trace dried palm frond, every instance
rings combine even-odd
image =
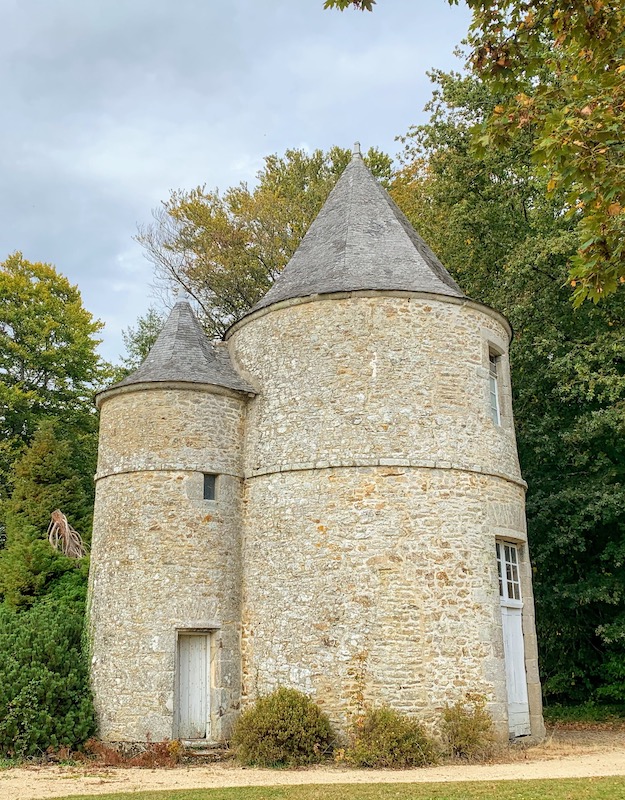
[[[51,521],[49,525],[47,533],[49,542],[56,550],[60,550],[65,555],[71,558],[80,559],[86,555],[87,549],[80,535],[69,523],[65,515],[58,509],[51,513]]]

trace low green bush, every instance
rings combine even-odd
[[[495,746],[495,739],[492,719],[486,709],[486,702],[483,696],[475,694],[469,694],[465,699],[445,708],[442,715],[441,728],[441,733],[446,752],[450,756],[471,761],[481,761],[490,758],[493,754]]]
[[[269,767],[295,766],[319,762],[331,752],[335,737],[329,719],[311,699],[297,690],[282,687],[271,694],[258,699],[253,707],[243,712],[236,724],[232,739],[237,760],[242,764]]]
[[[585,725],[600,723],[613,724],[625,722],[625,704],[603,704],[590,701],[584,704],[574,705],[553,704],[543,708],[544,721],[549,724],[556,724],[560,723]]]
[[[350,733],[349,743],[344,756],[347,762],[360,767],[387,768],[404,768],[424,766],[435,762],[437,755],[435,744],[418,721],[388,707],[382,707],[369,710],[355,722]]]
[[[95,721],[88,679],[88,670],[81,643],[84,623],[85,591],[83,577],[75,570],[61,578],[51,593],[27,609],[17,611],[0,602],[0,755],[24,757],[43,754],[48,748],[76,748],[94,733]]]

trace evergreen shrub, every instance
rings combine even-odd
[[[441,725],[441,733],[447,754],[453,757],[473,761],[481,761],[490,758],[493,754],[495,746],[494,729],[492,719],[487,711],[485,698],[481,695],[469,693],[466,699],[447,706],[443,711]]]
[[[389,707],[381,707],[369,710],[353,724],[349,744],[345,752],[344,759],[355,766],[378,768],[394,768],[398,769],[423,766],[436,762],[437,752],[435,744],[418,721]]]
[[[311,699],[297,690],[282,687],[271,694],[258,699],[253,707],[243,712],[238,720],[233,733],[232,742],[237,760],[244,765],[270,767],[296,766],[320,762],[331,751],[335,738],[329,719]]]
[[[51,748],[76,748],[94,734],[95,719],[88,679],[88,668],[81,644],[84,622],[85,596],[84,576],[76,569],[60,578],[50,593],[29,608],[16,610],[0,603],[0,754],[19,757],[39,755]]]

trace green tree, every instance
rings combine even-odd
[[[563,190],[546,193],[547,176],[533,164],[533,133],[523,128],[506,149],[490,148],[477,157],[472,144],[472,128],[489,117],[501,99],[476,78],[437,73],[429,123],[412,130],[407,138],[403,167],[392,188],[396,200],[469,295],[502,310],[511,321],[516,334],[510,350],[514,390],[516,427],[522,471],[529,485],[527,507],[530,550],[535,568],[534,583],[542,675],[547,699],[625,698],[625,611],[625,345],[622,334],[625,318],[625,298],[620,292],[598,306],[587,304],[575,310],[567,300],[566,274],[577,240],[576,221],[563,213],[567,203]]]
[[[618,0],[467,0],[474,13],[468,41],[472,47],[471,64],[478,75],[500,94],[501,100],[481,125],[481,142],[486,146],[507,146],[530,131],[533,159],[548,179],[547,193],[565,191],[565,211],[577,220],[578,249],[572,260],[570,275],[577,305],[587,297],[596,302],[625,282],[625,187],[623,162],[625,157],[625,6]]]
[[[203,322],[209,334],[219,335],[261,298],[292,255],[350,158],[349,150],[334,147],[326,153],[318,150],[309,155],[302,150],[287,150],[284,156],[271,155],[266,158],[264,168],[257,174],[258,184],[252,191],[245,183],[229,188],[223,194],[200,187],[191,191],[177,191],[154,213],[155,223],[139,231],[138,239],[155,265],[157,275],[167,288],[182,286],[198,303]],[[391,158],[372,148],[364,158],[376,176],[387,183],[391,175]]]
[[[95,719],[88,679],[88,663],[81,645],[84,625],[85,587],[84,576],[69,572],[55,585],[53,592],[35,605],[17,612],[0,603],[0,754],[24,756],[42,755],[49,747],[78,747],[95,732]]]
[[[546,177],[545,190],[550,196],[564,192],[563,212],[576,220],[576,251],[570,256],[569,278],[576,306],[588,298],[595,302],[612,293],[625,281],[625,31],[625,7],[622,0],[465,0],[473,13],[468,39],[472,51],[468,65],[500,98],[473,133],[483,148],[507,147],[530,134],[533,160]],[[372,0],[326,0],[325,8],[372,10]],[[459,0],[447,0],[453,6]]]
[[[151,306],[144,316],[139,316],[135,327],[130,326],[122,332],[122,337],[126,350],[126,354],[122,361],[123,368],[129,372],[138,368],[145,359],[156,340],[162,329],[166,318],[165,314]]]
[[[96,421],[92,400],[93,390],[108,373],[96,350],[99,341],[95,336],[102,327],[83,307],[78,289],[49,264],[27,262],[18,252],[0,263],[0,497],[9,491],[8,478],[11,466],[32,437],[39,422],[45,417],[58,417],[73,435],[94,437]]]
[[[83,465],[79,460],[77,468],[74,454],[76,443],[58,437],[58,423],[53,420],[45,420],[38,428],[30,445],[14,466],[13,490],[10,498],[3,503],[3,515],[6,527],[6,541],[4,549],[0,551],[0,599],[13,608],[30,604],[48,591],[55,580],[69,571],[79,569],[81,565],[54,550],[46,538],[51,512],[59,507],[87,542],[90,537],[92,509],[91,469],[88,476],[83,472]]]

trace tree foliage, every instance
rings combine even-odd
[[[124,356],[120,356],[121,362],[111,369],[110,384],[115,384],[136,370],[144,361],[159,335],[166,320],[166,314],[151,306],[145,314],[138,317],[135,326],[130,326],[122,331],[122,337],[126,352]]]
[[[625,187],[623,162],[625,157],[625,6],[618,0],[467,0],[474,13],[469,38],[472,49],[471,63],[476,73],[503,97],[482,124],[482,144],[505,146],[530,132],[534,159],[548,178],[547,193],[565,191],[565,212],[578,220],[578,249],[572,260],[571,278],[577,304],[587,297],[595,301],[615,291],[625,280]]]
[[[126,355],[122,361],[123,367],[129,372],[137,369],[146,358],[162,329],[166,318],[165,314],[150,306],[145,315],[139,317],[135,327],[129,327],[122,332],[122,337],[126,350]]]
[[[373,11],[373,7],[376,3],[376,0],[325,0],[324,5],[324,9],[335,8],[342,11],[350,7],[363,11]]]
[[[8,477],[12,464],[31,439],[40,421],[47,417],[57,417],[76,436],[90,437],[93,450],[96,420],[92,402],[93,389],[107,372],[96,351],[99,341],[96,336],[102,326],[83,307],[78,289],[49,264],[27,262],[18,252],[0,264],[0,497],[9,490]]]
[[[28,262],[17,252],[0,265],[0,755],[37,755],[51,747],[76,746],[94,732],[94,715],[88,683],[87,666],[81,643],[83,627],[88,559],[69,559],[51,547],[46,535],[51,512],[59,507],[87,540],[90,534],[97,435],[91,392],[109,372],[96,353],[97,334],[101,327],[82,306],[79,292],[50,265]]]
[[[273,155],[266,157],[264,167],[257,175],[258,182],[254,190],[243,184],[227,189],[224,193],[200,187],[190,191],[176,190],[154,214],[154,224],[139,230],[138,241],[145,247],[148,258],[155,264],[157,276],[167,288],[181,286],[196,299],[207,333],[219,336],[261,298],[292,255],[352,155],[348,150],[335,147],[326,153],[318,150],[309,155],[302,150],[287,150],[284,156]],[[387,183],[391,175],[391,158],[372,148],[364,158],[376,176]]]
[[[0,754],[24,756],[40,755],[51,747],[77,747],[94,733],[95,718],[88,680],[88,666],[81,644],[84,620],[85,588],[84,576],[69,574],[57,583],[53,592],[33,607],[18,612],[0,603]]]
[[[92,498],[91,478],[93,467],[86,472],[84,462],[72,456],[81,442],[59,438],[60,423],[53,419],[46,419],[40,424],[29,446],[15,464],[12,495],[2,505],[6,528],[6,545],[0,552],[0,754],[21,756],[38,755],[50,748],[79,746],[94,732],[95,720],[88,680],[88,666],[82,642],[84,622],[88,559],[70,559],[53,549],[46,536],[51,511],[60,506],[85,536],[90,533]]]
[[[77,465],[73,455],[78,443],[58,437],[58,423],[53,420],[45,420],[36,432],[30,445],[15,465],[12,495],[3,504],[3,515],[6,528],[6,540],[4,549],[0,550],[0,599],[13,608],[30,605],[39,597],[46,593],[57,578],[71,570],[79,570],[82,566],[53,549],[47,539],[47,530],[52,511],[59,507],[87,542],[90,536],[93,494],[91,484],[92,469],[85,475],[82,462]]]
[[[472,51],[468,64],[500,99],[474,131],[474,137],[483,150],[494,147],[514,147],[515,142],[530,135],[532,158],[546,177],[545,192],[552,197],[564,192],[562,211],[576,221],[576,250],[570,256],[568,277],[577,306],[587,298],[595,302],[616,291],[625,280],[625,9],[622,0],[465,0],[473,13],[468,39]],[[327,0],[325,8],[373,10],[370,0]],[[447,0],[453,6],[459,0]]]
[[[625,323],[625,297],[619,292],[597,307],[587,303],[575,311],[567,299],[566,278],[569,260],[576,247],[576,221],[563,214],[567,201],[564,191],[546,192],[547,177],[533,165],[533,133],[522,129],[506,149],[489,148],[477,158],[472,143],[472,128],[488,118],[501,99],[478,79],[438,73],[429,124],[413,129],[405,141],[404,167],[393,186],[394,197],[469,295],[502,310],[511,321],[516,334],[510,350],[515,400],[515,418],[522,471],[529,485],[527,507],[530,550],[535,568],[534,585],[543,684],[547,698],[578,700],[591,696],[617,699],[625,696],[625,613],[625,343],[621,334]]]

